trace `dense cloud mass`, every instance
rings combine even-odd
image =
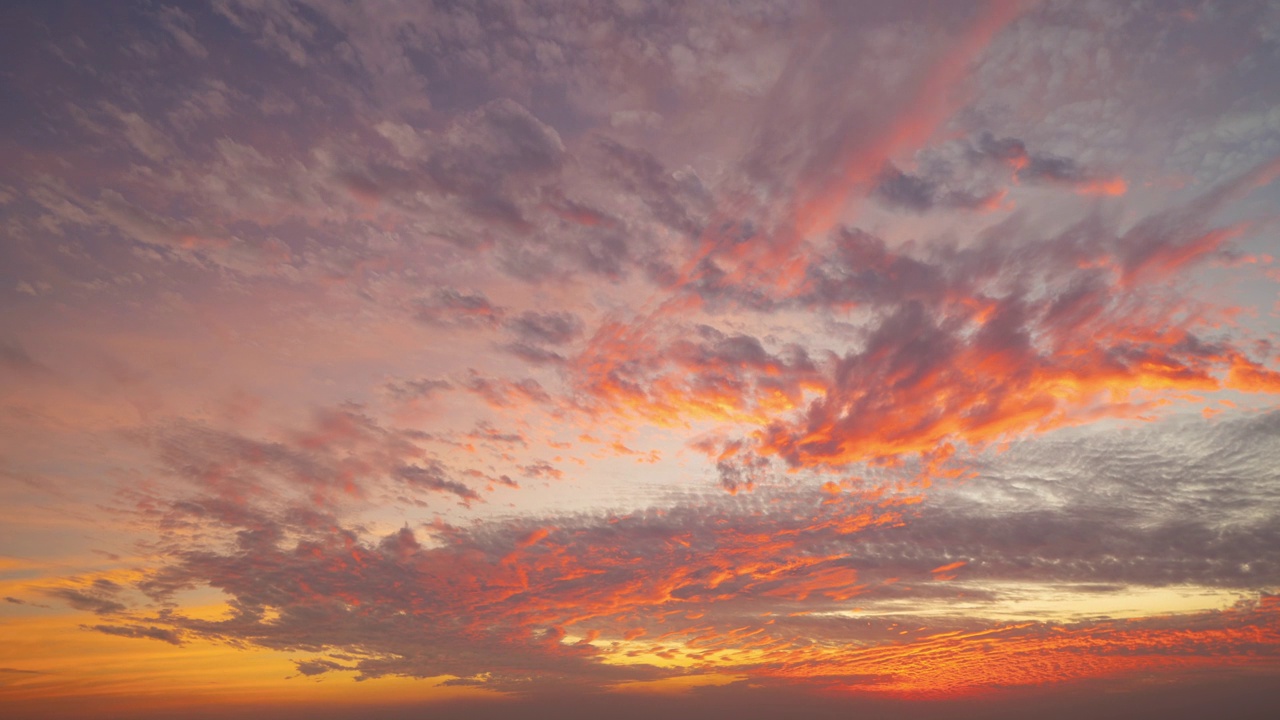
[[[16,4],[0,9],[0,158],[0,565],[0,618],[14,639],[0,657],[0,699],[21,718],[203,711],[468,716],[772,716],[785,707],[816,717],[1015,717],[1045,706],[1102,717],[1133,717],[1133,707],[1262,717],[1280,664],[1280,348],[1275,206],[1280,186],[1280,14],[1269,2],[1105,3],[1053,2],[401,3],[218,0],[210,3]],[[1175,705],[1152,687],[1182,687]]]
[[[267,513],[211,498],[174,504],[162,526],[200,529],[224,543],[189,549],[136,585],[159,602],[185,588],[207,585],[226,593],[232,614],[222,621],[140,613],[134,626],[93,626],[101,632],[165,639],[208,637],[297,651],[356,648],[298,662],[305,675],[352,669],[362,675],[485,677],[485,684],[516,689],[545,676],[561,681],[642,680],[726,665],[767,675],[849,675],[853,684],[972,686],[1037,680],[1027,654],[1058,656],[1086,642],[1095,656],[1081,665],[1054,660],[1058,673],[1089,678],[1105,668],[1107,653],[1144,657],[1156,665],[1194,663],[1206,647],[1217,657],[1275,651],[1231,646],[1238,633],[1275,635],[1273,588],[1280,528],[1273,514],[1257,514],[1276,503],[1280,414],[1220,426],[1206,439],[1192,426],[1111,437],[1090,435],[1010,453],[969,481],[936,489],[928,498],[863,487],[828,487],[815,494],[789,485],[746,495],[700,495],[625,514],[576,513],[485,522],[468,528],[436,523],[421,536],[406,527],[377,539],[302,504]],[[1052,623],[1011,623],[1006,605],[1048,592],[1107,599],[1141,586],[1232,590],[1262,598],[1194,617],[1114,620],[1089,613]],[[908,650],[945,642],[958,656],[981,651],[985,664],[961,673],[922,666],[899,676]],[[114,600],[121,588],[99,584],[50,593],[82,609],[116,617],[127,609]],[[652,662],[619,666],[601,659],[624,650]],[[873,645],[904,633],[909,644],[892,651]],[[1175,644],[1160,631],[1171,624],[1189,633]],[[1075,455],[1064,465],[1064,446]]]

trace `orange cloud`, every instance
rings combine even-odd
[[[1028,623],[971,631],[952,631],[918,636],[901,643],[884,644],[869,648],[854,648],[828,644],[785,648],[763,655],[749,669],[754,674],[804,680],[834,689],[883,692],[907,696],[953,697],[1011,687],[1047,685],[1088,678],[1129,676],[1145,671],[1184,671],[1196,668],[1232,666],[1271,668],[1280,645],[1280,616],[1273,602],[1264,601],[1254,605],[1213,613],[1067,625]],[[842,682],[842,678],[879,678],[874,682]]]
[[[1087,195],[1095,195],[1118,196],[1124,195],[1128,189],[1128,183],[1122,178],[1109,178],[1092,180],[1078,185],[1075,189],[1077,193]]]

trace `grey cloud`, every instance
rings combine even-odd
[[[137,19],[169,44],[153,51],[174,61],[162,65],[185,85],[200,89],[175,98],[138,85],[119,49],[97,34],[84,37],[103,77],[73,99],[85,124],[92,120],[105,136],[111,123],[132,128],[129,137],[153,166],[149,174],[127,176],[108,162],[98,184],[115,190],[99,198],[70,182],[71,214],[150,246],[136,251],[155,260],[183,260],[215,273],[227,269],[240,276],[276,275],[297,283],[344,277],[368,299],[385,300],[358,269],[364,262],[404,261],[387,240],[407,246],[420,234],[455,242],[460,253],[493,253],[497,266],[511,276],[538,283],[581,270],[617,280],[663,259],[666,251],[649,230],[657,223],[693,237],[713,205],[712,192],[689,166],[673,171],[647,149],[587,132],[601,92],[631,91],[612,82],[605,71],[651,30],[609,4],[592,5],[547,26],[543,18],[504,6],[405,6],[374,11],[322,1],[274,5],[225,1],[212,8],[162,8]],[[661,46],[679,44],[690,24],[708,26],[730,21],[742,32],[759,35],[758,10],[728,8],[723,12],[695,9],[653,15],[664,28]],[[267,102],[298,108],[287,129],[258,108]],[[551,91],[583,94],[581,108],[564,117],[565,102],[540,100]],[[228,69],[192,62],[202,49],[233,59]],[[613,28],[619,42],[602,44],[585,39],[590,28]],[[427,115],[410,100],[423,88],[440,105]],[[396,231],[386,235],[365,213],[396,218]],[[488,52],[520,60],[500,73]],[[262,87],[238,82],[251,68]],[[476,39],[460,45],[442,27]],[[232,117],[237,121],[215,125],[199,119]],[[535,80],[515,67],[548,74]],[[114,100],[111,109],[83,98]],[[531,56],[529,33],[541,38]],[[230,21],[231,33],[210,31]],[[698,53],[712,62],[709,47]]]
[[[565,149],[555,130],[540,122],[522,106],[510,100],[500,100],[489,104],[458,122],[458,137],[451,137],[448,145],[428,158],[424,168],[434,183],[445,192],[461,196],[474,213],[484,219],[497,218],[519,225],[526,222],[516,198],[515,182],[529,181],[556,171],[562,163]]]
[[[316,35],[317,27],[306,19],[290,4],[259,3],[225,1],[214,4],[214,9],[242,30],[256,34],[258,43],[280,53],[293,63],[301,67],[307,66],[310,58],[305,47]]]
[[[890,205],[918,212],[929,210],[935,204],[935,197],[938,190],[936,184],[921,177],[904,173],[890,163],[881,173],[873,191],[880,199]]]
[[[630,147],[609,138],[599,137],[595,145],[605,168],[614,173],[623,191],[636,194],[659,222],[691,238],[701,233],[710,204],[710,196],[696,176],[691,174],[677,175],[666,170],[658,160],[643,150]]]
[[[136,112],[129,112],[108,104],[106,110],[122,126],[123,136],[136,151],[154,163],[161,163],[177,152],[177,146],[169,136],[157,128]]]
[[[584,269],[601,276],[614,279],[625,277],[629,266],[634,262],[632,244],[628,238],[618,233],[606,231],[598,233],[592,233],[583,238],[573,249],[568,251]]]
[[[177,45],[190,55],[200,58],[207,58],[208,50],[192,33],[195,24],[192,17],[177,7],[165,7],[160,9],[159,14],[160,23],[172,36]]]
[[[522,359],[531,364],[536,365],[556,364],[565,362],[566,357],[559,353],[534,344],[522,342],[515,342],[500,346],[503,350]]]
[[[1036,155],[1030,157],[1026,167],[1018,171],[1018,178],[1033,181],[1042,181],[1059,182],[1069,184],[1078,184],[1088,179],[1084,172],[1075,161],[1068,158],[1048,155]]]
[[[494,248],[497,265],[507,275],[536,284],[555,278],[569,279],[578,271],[614,280],[625,279],[636,269],[663,262],[672,249],[659,240],[670,230],[689,240],[697,237],[714,204],[711,194],[690,171],[671,171],[649,153],[603,136],[589,136],[578,143],[559,186],[545,185],[535,212],[525,214],[532,224],[527,230],[502,234]]]
[[[766,350],[760,339],[754,336],[739,334],[728,335],[710,326],[702,325],[694,329],[699,341],[677,341],[671,350],[680,360],[691,368],[734,368],[762,370],[785,367],[794,372],[803,374],[816,371],[816,367],[802,347],[791,345],[781,348],[776,354]]]
[[[1130,283],[1137,279],[1150,279],[1170,275],[1194,263],[1212,258],[1223,259],[1232,257],[1233,253],[1227,243],[1231,230],[1230,225],[1216,226],[1212,224],[1213,215],[1229,202],[1257,189],[1259,181],[1271,174],[1273,161],[1261,161],[1246,170],[1218,183],[1189,201],[1143,218],[1126,231],[1117,241],[1117,254],[1121,263],[1124,281]]]
[[[996,138],[991,132],[984,132],[979,135],[974,147],[978,154],[999,160],[1011,162],[1027,159],[1029,155],[1024,142],[1016,138]]]
[[[411,400],[430,397],[441,391],[450,389],[454,386],[449,381],[436,378],[419,378],[386,383],[385,389],[391,396],[398,400]]]
[[[949,173],[933,178],[925,175],[907,174],[889,162],[880,173],[872,190],[872,195],[890,207],[922,214],[935,208],[961,209],[970,210],[986,207],[1001,196],[995,189],[974,190],[954,187]]]
[[[1080,186],[1105,178],[1104,174],[1087,169],[1074,159],[1054,154],[1029,152],[1024,141],[1012,137],[996,138],[991,132],[982,132],[972,146],[973,157],[991,159],[1011,165],[1014,169],[1017,179],[1031,183],[1056,183],[1071,186]]]
[[[749,282],[729,282],[726,274],[711,257],[701,261],[693,281],[681,288],[699,295],[711,303],[735,305],[760,311],[784,309],[794,306],[815,309],[867,304],[890,307],[915,301],[937,304],[950,292],[969,292],[991,278],[993,271],[1008,263],[999,255],[1008,249],[995,243],[964,251],[932,247],[903,249],[890,247],[883,239],[859,228],[843,227],[832,232],[826,249],[813,254],[805,269],[805,280],[798,295],[780,297],[775,288],[757,287]],[[743,232],[755,232],[744,227]]]
[[[546,312],[527,311],[507,322],[507,328],[523,341],[536,345],[563,345],[576,339],[582,334],[584,326],[582,319],[574,313],[560,311]]]
[[[91,590],[79,590],[72,588],[58,588],[45,591],[46,595],[65,602],[75,609],[88,611],[101,615],[110,615],[124,612],[128,607],[114,598],[115,590],[106,590],[96,587]]]
[[[526,402],[539,403],[549,403],[553,400],[550,395],[536,379],[526,378],[519,380],[507,380],[482,376],[473,372],[462,384],[464,388],[482,398],[492,407],[502,408]]]
[[[520,432],[501,432],[490,423],[486,421],[482,421],[466,436],[472,439],[508,444],[527,445],[527,440]]]
[[[1055,184],[1084,189],[1097,182],[1113,179],[1099,171],[1088,169],[1072,158],[1046,153],[1031,153],[1022,139],[1008,137],[998,138],[989,132],[981,132],[972,141],[952,143],[924,150],[918,155],[921,167],[914,173],[905,172],[892,163],[886,163],[872,187],[871,195],[890,208],[921,214],[936,209],[952,209],[971,210],[991,207],[1003,195],[998,186],[1007,182],[998,171],[984,166],[1004,167],[1017,181],[1032,184]]]
[[[257,438],[192,424],[182,424],[154,429],[147,438],[168,472],[187,481],[204,495],[198,513],[232,522],[244,511],[239,501],[245,497],[270,498],[286,504],[305,498],[306,503],[331,509],[384,492],[448,493],[467,503],[481,499],[476,491],[454,477],[454,472],[429,455],[427,448],[449,441],[414,430],[383,426],[350,406],[318,411],[310,425],[291,431],[277,432],[273,437]]]
[[[715,466],[720,487],[731,494],[754,491],[756,487],[767,479],[771,463],[765,458],[747,454],[742,456],[718,461]]]
[[[447,132],[420,135],[418,140],[425,149],[422,158],[412,158],[405,164],[374,163],[365,168],[342,171],[337,179],[356,192],[367,196],[392,199],[407,209],[419,212],[424,209],[415,197],[416,193],[427,192],[457,201],[463,211],[481,221],[490,222],[521,232],[531,229],[527,212],[540,184],[550,182],[565,160],[566,150],[556,130],[541,122],[522,106],[506,98],[489,103],[456,119]]]
[[[924,572],[954,558],[969,561],[958,573],[966,580],[1081,583],[1080,591],[1109,593],[1117,585],[1161,586],[1186,584],[1265,591],[1280,579],[1280,512],[1280,452],[1280,412],[1214,425],[1182,419],[1151,428],[1104,435],[1077,431],[1060,439],[1040,438],[1019,443],[1009,453],[984,460],[978,478],[935,491],[918,515],[902,527],[868,532],[852,553],[860,562],[883,565],[891,572],[906,570]]]
[[[519,469],[527,478],[536,479],[559,479],[563,477],[563,472],[548,462],[540,460],[534,463],[523,466]]]
[[[171,472],[217,494],[235,495],[244,492],[252,492],[263,486],[266,477],[274,475],[319,487],[338,485],[337,468],[325,462],[322,452],[310,453],[292,448],[281,442],[263,441],[199,426],[188,426],[164,429],[157,439],[160,457]]]
[[[338,663],[325,660],[303,660],[294,662],[299,673],[304,676],[310,677],[319,675],[334,671],[350,670],[351,669]]]
[[[94,630],[106,634],[124,637],[160,640],[169,644],[180,646],[184,644],[183,633],[174,629],[152,626],[130,625],[123,626],[115,625],[96,625],[92,626],[82,626],[86,629]]]
[[[413,303],[414,318],[423,323],[440,326],[486,326],[495,327],[499,325],[505,312],[502,308],[495,306],[481,293],[466,293],[451,289],[442,289],[432,296],[417,299]]]
[[[415,488],[454,495],[465,503],[482,500],[478,493],[463,483],[449,478],[442,465],[433,462],[426,465],[406,465],[399,468],[395,471],[397,477]]]

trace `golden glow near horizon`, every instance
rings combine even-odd
[[[1200,586],[1142,587],[1110,587],[988,582],[979,585],[955,584],[956,596],[944,604],[884,601],[865,608],[832,611],[820,614],[846,617],[889,616],[926,617],[979,617],[1006,622],[1029,621],[1065,623],[1103,619],[1123,619],[1204,612],[1226,609],[1253,598],[1250,594],[1237,590]],[[996,599],[965,600],[970,590],[982,595],[994,594]]]

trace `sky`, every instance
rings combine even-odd
[[[1248,1],[736,2],[349,2],[342,0],[0,3],[0,701],[6,718],[709,718],[1265,718],[1280,701],[1280,19],[1280,4]]]

